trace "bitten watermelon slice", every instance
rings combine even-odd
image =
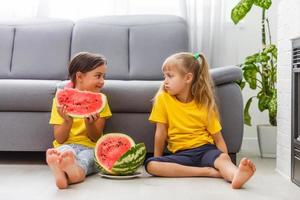
[[[73,116],[71,117],[83,118],[88,116],[92,114],[100,113],[104,108],[106,103],[106,97],[104,94],[85,91],[81,91],[76,89],[70,88],[66,88],[64,89],[58,89],[56,95],[55,99],[56,97],[57,106],[60,107],[66,105],[67,107],[67,111],[68,115]]]
[[[97,142],[95,149],[95,161],[98,167],[102,173],[114,175],[129,175],[134,173],[143,163],[145,158],[146,152],[146,148],[144,143],[140,143],[136,145],[132,138],[125,134],[119,133],[109,133],[111,134],[106,134],[100,138]]]

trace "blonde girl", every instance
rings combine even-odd
[[[238,167],[233,164],[228,154],[227,148],[221,132],[221,126],[219,114],[214,92],[213,83],[209,73],[209,68],[205,58],[202,54],[195,54],[183,52],[174,54],[167,58],[163,64],[162,69],[164,77],[164,81],[161,87],[157,93],[149,120],[156,123],[154,157],[148,159],[145,165],[147,172],[155,176],[176,177],[189,177],[194,176],[221,177],[230,182],[233,188],[241,188],[246,181],[253,175],[256,169],[252,161],[246,158],[242,159]],[[166,144],[171,155],[162,156]]]

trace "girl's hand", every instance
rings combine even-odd
[[[65,121],[66,122],[72,122],[73,120],[73,118],[68,115],[67,112],[67,106],[65,105],[61,107],[57,107],[57,110],[59,114]]]
[[[95,113],[97,114],[92,114],[84,118],[84,119],[87,124],[91,124],[97,121],[100,117],[99,118],[99,113]]]

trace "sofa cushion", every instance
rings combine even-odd
[[[164,61],[167,57],[175,53],[180,52],[184,52],[188,51],[188,40],[187,29],[186,25],[182,19],[178,18],[178,21],[169,23],[162,23],[158,21],[152,24],[143,26],[135,26],[130,28],[130,39],[129,37],[130,45],[130,79],[143,80],[158,80],[162,78],[161,68]]]
[[[0,25],[0,68],[0,78],[7,78],[9,74],[10,70],[11,59],[12,55],[13,44],[14,32],[14,28],[10,26],[6,25]]]
[[[72,42],[72,55],[81,51],[88,51],[96,53],[100,53],[107,57],[108,61],[108,66],[107,79],[118,80],[124,80],[128,79],[133,80],[158,80],[162,78],[161,69],[162,64],[165,58],[174,53],[182,51],[188,51],[188,35],[186,22],[180,17],[164,15],[139,15],[138,17],[134,16],[115,16],[91,18],[80,20],[75,24]]]
[[[97,21],[87,22],[87,23],[79,21],[74,27],[72,41],[72,49],[71,51],[72,57],[77,53],[83,51],[87,51],[93,53],[98,53],[102,54],[107,58],[108,62],[108,70],[106,76],[107,79],[128,79],[128,62],[129,64],[128,57],[128,28],[119,26],[98,24]]]
[[[0,111],[33,111],[42,112],[47,111],[47,112],[51,111],[52,104],[52,100],[54,96],[56,89],[56,85],[61,81],[47,80],[20,80],[0,79]]]
[[[11,68],[11,72],[9,78],[28,79],[54,79],[58,80],[67,78],[67,66],[69,62],[70,46],[73,22],[66,20],[35,20],[37,21],[25,22],[14,25],[15,29],[15,33]]]
[[[219,85],[226,84],[237,81],[242,79],[242,71],[239,67],[235,66],[225,66],[223,67],[219,67],[211,69],[210,70],[211,75],[215,85]]]

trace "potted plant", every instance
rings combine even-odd
[[[271,36],[268,17],[266,16],[266,12],[270,7],[273,1],[269,0],[242,0],[231,10],[231,17],[234,23],[236,24],[247,15],[253,6],[259,6],[262,10],[261,30],[262,42],[262,47],[259,52],[245,58],[244,62],[240,66],[243,72],[243,80],[238,82],[242,90],[247,83],[251,89],[258,91],[256,96],[250,97],[247,101],[244,108],[244,124],[251,126],[251,117],[249,113],[249,109],[253,98],[258,98],[258,109],[262,112],[266,110],[268,111],[270,125],[258,125],[257,127],[260,152],[262,157],[276,157],[277,123],[277,95],[276,82],[277,60],[277,49],[276,45],[272,44]],[[266,28],[267,30],[268,38],[266,38]]]

